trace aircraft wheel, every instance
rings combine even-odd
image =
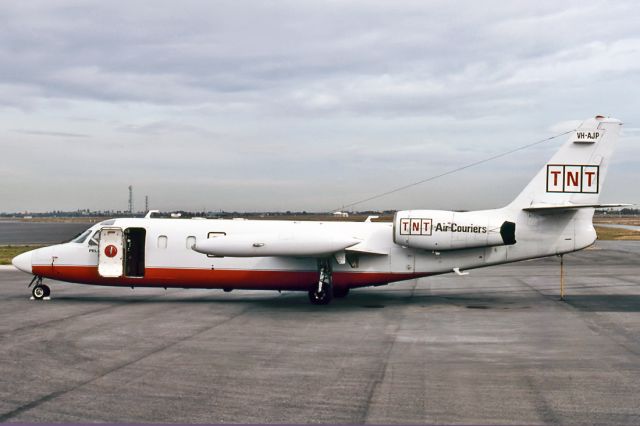
[[[44,297],[49,297],[51,292],[50,288],[46,285],[42,285],[42,287],[44,291]]]
[[[344,288],[334,288],[333,293],[333,297],[338,298],[342,298],[346,297],[349,293],[350,288],[346,288],[342,287]]]
[[[37,285],[39,286],[35,286],[32,290],[32,296],[37,300],[42,300],[45,296],[45,286],[41,285]]]
[[[323,290],[319,292],[317,290],[313,290],[309,291],[309,298],[311,303],[315,305],[326,305],[330,303],[332,298],[332,293],[331,289],[323,289]]]

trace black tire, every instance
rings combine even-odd
[[[44,291],[44,297],[49,297],[51,292],[50,288],[46,285],[41,285]]]
[[[343,288],[345,287],[341,288],[334,288],[333,291],[333,297],[336,298],[342,298],[346,297],[349,293],[350,289],[348,288]]]
[[[326,305],[330,303],[332,298],[332,291],[328,291],[324,290],[318,293],[317,290],[312,290],[308,292],[310,302],[315,305]]]
[[[41,300],[45,297],[45,293],[44,286],[43,286],[37,285],[39,286],[35,286],[32,290],[32,296],[37,300]]]

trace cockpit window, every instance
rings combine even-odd
[[[89,241],[89,245],[91,246],[95,246],[99,245],[100,235],[100,230],[99,230],[95,232]]]
[[[88,230],[84,232],[77,237],[72,240],[71,241],[71,242],[78,243],[83,243],[87,238],[91,232],[91,230]]]

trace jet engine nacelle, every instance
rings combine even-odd
[[[439,251],[515,244],[515,223],[496,216],[495,212],[461,212],[430,210],[410,210],[396,212],[394,219],[394,243],[411,248]]]

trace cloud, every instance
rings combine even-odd
[[[73,133],[64,132],[48,131],[27,130],[21,129],[12,129],[13,132],[25,134],[29,135],[48,136],[58,137],[77,138],[87,138],[91,136],[87,134]]]
[[[582,122],[582,120],[568,120],[566,121],[562,121],[550,126],[549,130],[555,134],[564,133],[577,128]]]
[[[635,87],[640,87],[640,15],[634,2],[567,1],[513,2],[380,1],[182,2],[61,1],[7,2],[0,7],[0,129],[4,151],[0,169],[4,183],[2,209],[107,207],[119,203],[119,187],[145,185],[152,198],[187,208],[201,203],[203,191],[222,208],[323,210],[361,198],[372,190],[391,188],[556,134],[597,113],[618,116],[635,129],[640,101]],[[373,208],[422,199],[442,207],[487,207],[505,202],[522,187],[553,148],[542,146],[491,167],[479,168],[468,188],[453,178],[362,207]],[[54,181],[71,187],[66,196],[54,196],[46,189]],[[637,148],[624,151],[628,162],[640,159]],[[91,186],[101,189],[103,196],[83,198]]]
[[[154,121],[149,123],[139,124],[127,123],[116,128],[116,130],[120,132],[148,136],[169,135],[173,136],[177,134],[190,134],[203,137],[213,137],[218,138],[222,135],[197,126],[177,122],[165,121]]]

